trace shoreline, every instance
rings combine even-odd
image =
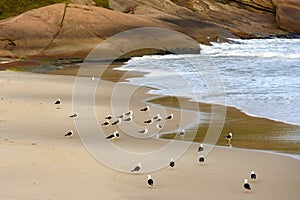
[[[239,137],[234,136],[233,143],[234,147],[252,149],[281,152],[281,153],[296,154],[300,154],[300,143],[295,140],[295,145],[292,140],[284,139],[284,135],[296,135],[300,130],[300,126],[271,119],[258,116],[252,116],[238,108],[233,106],[218,105],[225,108],[227,113],[225,123],[217,145],[224,146],[228,145],[222,138],[230,132],[236,133],[243,132]],[[146,91],[148,97],[145,102],[155,103],[172,108],[178,108],[177,99],[181,99],[192,108],[188,110],[193,110],[199,106],[201,112],[207,113],[208,117],[211,110],[211,104],[203,102],[194,102],[190,99],[186,97],[173,97],[161,95],[148,94],[150,87]],[[125,82],[130,84],[127,79],[130,78],[142,76],[147,73],[140,72],[114,69],[120,67],[126,62],[120,62],[118,61],[111,64],[107,69],[103,75],[103,80],[115,82]],[[190,141],[202,142],[206,136],[202,133],[206,133],[209,126],[209,122],[203,122],[198,126],[189,129],[193,131],[197,128],[197,134],[195,138],[184,137],[184,139]],[[75,76],[80,65],[73,65],[73,67],[68,66],[55,70],[45,71],[44,74],[68,75]],[[177,133],[169,133],[162,136],[167,139],[171,139],[175,137]],[[245,125],[250,121],[252,125]],[[91,74],[86,74],[86,76],[91,76]]]
[[[216,145],[222,146],[226,146],[227,144],[223,137],[227,135],[230,131],[235,135],[231,142],[233,147],[257,150],[275,151],[279,153],[283,153],[294,154],[300,155],[300,144],[296,141],[294,144],[293,141],[281,139],[276,139],[289,134],[291,135],[298,134],[300,130],[300,126],[287,124],[282,122],[279,122],[265,118],[254,117],[250,116],[245,113],[240,111],[238,108],[226,106],[221,106],[226,108],[226,117],[223,129],[218,141]],[[184,139],[189,141],[200,142],[204,140],[205,136],[206,135],[202,133],[206,133],[209,126],[209,122],[205,123],[205,122],[198,126],[197,134],[195,138],[191,138],[185,137]],[[150,101],[158,104],[170,107],[179,107],[171,100],[175,97],[170,97],[159,97],[154,100]],[[209,113],[211,104],[203,103],[199,103],[200,111],[204,112]],[[167,139],[173,138],[176,134],[167,134],[163,136]],[[190,99],[185,98],[186,102]],[[197,101],[193,103],[198,104]]]

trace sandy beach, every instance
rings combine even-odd
[[[177,159],[175,169],[169,169],[167,165],[171,156],[163,154],[159,157],[149,157],[143,164],[142,173],[138,174],[125,173],[110,168],[98,161],[87,150],[82,143],[76,130],[75,123],[85,120],[80,113],[78,118],[74,119],[68,118],[72,113],[72,95],[75,76],[38,74],[23,72],[1,71],[0,76],[1,99],[0,104],[0,174],[1,178],[0,199],[46,199],[50,200],[83,199],[139,199],[143,200],[152,199],[226,199],[230,200],[239,199],[282,199],[287,197],[291,199],[298,199],[300,195],[299,187],[300,181],[300,161],[290,157],[268,153],[241,149],[216,146],[207,156],[204,166],[198,164],[199,153],[197,151],[199,144],[195,143]],[[113,145],[130,152],[140,152],[145,153],[157,150],[169,144],[171,140],[148,138],[141,139],[128,134],[123,130],[130,130],[132,122],[122,122],[118,128],[112,127],[103,128],[106,135],[110,134],[117,129],[120,133],[120,139],[115,141]],[[133,120],[141,128],[144,120],[150,118],[149,113],[138,112],[140,108],[147,105],[145,101],[150,95],[144,94],[149,90],[125,83],[118,85],[120,101],[127,96],[127,91],[134,91],[129,103],[130,109],[134,111]],[[108,81],[101,81],[101,87],[98,87],[95,99],[95,111],[98,122],[103,122],[106,115],[111,113],[110,101],[111,93],[116,83]],[[169,132],[175,131],[182,125],[189,124],[196,112],[187,110],[181,111],[175,108],[169,107],[164,109],[164,115],[172,113],[177,116],[183,113],[187,116],[184,120],[176,117],[162,130]],[[165,162],[166,167],[151,173],[154,180],[154,188],[150,189],[147,185],[147,174],[143,173],[147,168],[147,163]],[[244,178],[249,178],[250,171],[254,169],[258,176],[257,183],[250,183],[253,189],[251,193],[245,193],[242,187]],[[117,161],[123,162],[122,168],[130,170],[138,161],[119,157],[114,155]],[[68,130],[74,130],[74,136],[70,138],[63,137]],[[63,100],[59,110],[54,103],[57,98]],[[184,143],[179,141],[169,148],[176,153],[177,144]],[[224,133],[229,130],[230,124],[226,124]],[[153,109],[153,114],[159,111],[159,107]],[[150,132],[154,131],[156,127],[150,126]],[[133,130],[131,134],[135,135],[137,130]],[[87,82],[92,80],[87,76]],[[101,149],[106,152],[110,149]],[[229,112],[229,116],[235,115]],[[110,141],[99,141],[104,143]],[[239,129],[238,125],[235,130]]]

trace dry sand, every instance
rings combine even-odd
[[[155,183],[154,189],[149,189],[146,182],[147,174],[134,175],[117,171],[105,166],[95,159],[83,146],[76,131],[74,120],[68,117],[72,112],[72,96],[74,76],[36,74],[21,72],[1,71],[0,76],[0,172],[0,199],[50,199],[55,200],[80,199],[142,199],[226,199],[230,200],[239,199],[299,199],[300,193],[300,161],[286,156],[254,151],[222,147],[215,147],[206,158],[206,165],[200,166],[197,161],[199,155],[196,151],[199,144],[194,144],[177,160],[175,169],[166,168],[151,173]],[[121,138],[113,143],[121,148],[134,152],[148,152],[164,146],[170,142],[168,140],[140,139],[128,136],[121,129],[131,127],[125,123],[120,125]],[[134,112],[134,122],[141,125],[148,114],[138,112],[139,107],[147,105],[142,101],[151,96],[143,94],[148,90],[144,88],[140,88],[127,84],[121,84],[120,98],[126,97],[128,91],[135,89],[134,98],[130,99],[130,107]],[[103,81],[98,89],[96,100],[96,111],[98,120],[102,122],[105,115],[111,113],[110,102],[111,89],[115,86],[112,82]],[[250,193],[245,193],[242,188],[243,179],[248,177],[252,169],[258,173],[258,181],[251,184],[254,190]],[[166,131],[177,130],[179,123],[178,118],[167,124]],[[64,138],[65,131],[74,130],[74,138]],[[58,98],[62,99],[61,109],[56,109],[54,102]],[[130,169],[137,162],[128,160],[124,167]],[[177,117],[181,111],[166,109],[166,114],[173,113]],[[188,115],[187,119],[191,119],[195,112],[183,111]],[[151,163],[159,162],[160,158],[149,158]],[[116,129],[109,127],[104,131],[108,134]],[[78,121],[83,120],[79,112]],[[123,160],[116,155],[116,159]],[[182,123],[188,124],[188,120]],[[177,146],[173,146],[175,152]]]

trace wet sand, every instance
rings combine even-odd
[[[226,106],[226,116],[224,126],[220,137],[216,145],[227,146],[228,142],[224,138],[229,132],[233,133],[234,137],[231,142],[232,147],[252,149],[276,151],[277,152],[294,154],[299,155],[300,153],[300,142],[291,140],[288,138],[291,136],[298,136],[300,131],[300,126],[285,123],[263,118],[249,116],[238,109],[233,107]],[[198,125],[198,128],[196,137],[191,138],[186,134],[185,140],[198,142],[202,142],[206,136],[207,130],[210,124],[210,118]],[[176,98],[172,97],[162,97],[151,101],[154,103],[172,107],[179,107],[178,102]],[[190,102],[188,103],[191,105],[190,109],[199,108],[200,111],[207,113],[209,118],[211,110],[211,104]],[[164,135],[164,138],[173,138],[174,134]],[[184,101],[189,101],[189,99],[184,99]],[[192,129],[191,129],[191,131],[197,131]]]

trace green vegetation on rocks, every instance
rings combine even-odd
[[[4,19],[10,17],[15,16],[24,12],[41,7],[56,3],[69,3],[69,0],[12,0],[0,0],[0,19]]]
[[[109,0],[93,0],[96,4],[96,6],[104,7],[105,8],[109,8]]]
[[[27,11],[41,7],[57,3],[69,3],[72,1],[68,0],[0,0],[0,19],[4,19],[10,17],[15,16]],[[99,6],[107,8],[109,7],[109,0],[93,0],[96,4],[96,6]]]

